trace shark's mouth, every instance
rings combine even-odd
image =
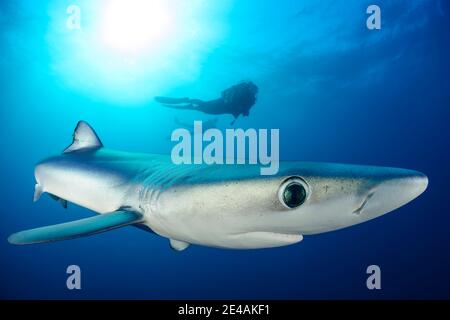
[[[375,190],[373,190],[369,192],[359,207],[353,211],[354,214],[359,215],[361,214],[366,205],[373,196],[375,194]]]

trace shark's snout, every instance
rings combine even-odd
[[[394,175],[388,178],[382,179],[366,194],[361,204],[354,212],[354,213],[370,219],[379,216],[396,209],[402,206],[416,198],[426,190],[428,183],[428,177],[419,172],[410,170],[402,170],[398,175]]]

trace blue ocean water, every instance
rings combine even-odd
[[[193,299],[202,298],[335,299],[450,298],[450,218],[449,195],[450,45],[450,3],[444,0],[308,1],[156,1],[171,24],[163,34],[150,34],[151,40],[143,49],[137,39],[133,51],[127,51],[127,41],[107,42],[101,30],[107,2],[69,1],[22,1],[3,1],[0,5],[0,99],[1,134],[0,299],[35,298]],[[167,239],[131,227],[69,241],[29,246],[12,246],[6,240],[10,234],[19,230],[88,217],[94,213],[71,203],[66,211],[48,196],[33,204],[34,165],[43,158],[60,152],[70,143],[73,130],[78,120],[83,119],[92,124],[106,146],[121,150],[168,154],[173,145],[167,138],[175,127],[174,118],[189,122],[213,118],[193,111],[179,112],[158,106],[152,99],[157,95],[215,98],[225,88],[249,78],[259,86],[258,100],[248,118],[237,119],[236,128],[280,128],[280,155],[281,159],[336,162],[401,167],[423,171],[429,178],[429,187],[424,194],[404,207],[373,221],[338,231],[307,237],[297,245],[271,249],[240,251],[193,246],[182,252],[171,251]],[[66,289],[66,267],[73,263],[82,269],[82,290]],[[375,2],[381,8],[382,30],[368,30],[366,8]],[[366,268],[373,264],[379,265],[382,272],[382,290],[368,290]],[[73,4],[81,9],[81,29],[67,28],[67,7]],[[220,116],[220,128],[229,127],[231,116]],[[158,29],[159,14],[147,13]]]

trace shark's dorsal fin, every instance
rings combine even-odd
[[[67,147],[62,153],[68,153],[76,151],[81,151],[97,149],[103,147],[103,145],[93,128],[85,121],[79,121],[74,131],[73,136],[73,140],[72,144]]]

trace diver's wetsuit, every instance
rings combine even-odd
[[[256,95],[259,88],[251,82],[244,82],[233,86],[225,90],[221,94],[221,98],[208,101],[204,101],[199,99],[181,98],[155,97],[155,100],[165,106],[172,108],[180,109],[195,110],[210,114],[232,114],[236,120],[241,114],[248,117],[250,109],[256,101]]]

